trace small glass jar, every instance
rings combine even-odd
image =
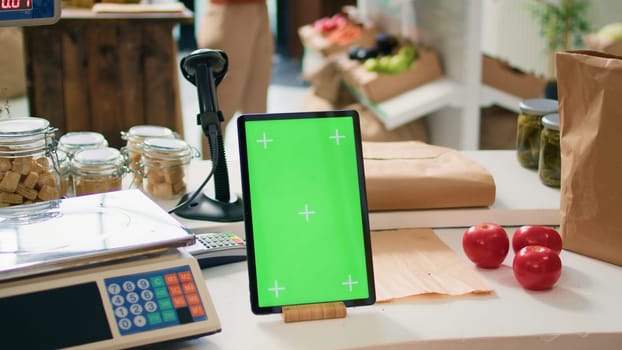
[[[0,119],[0,207],[5,207],[57,199],[60,197],[58,168],[56,161],[56,140],[54,136],[57,129],[50,126],[47,120],[34,117]]]
[[[540,180],[547,186],[556,187],[560,187],[561,169],[560,137],[559,126],[559,114],[554,113],[546,115],[542,118],[543,129],[541,133],[538,172]]]
[[[520,164],[524,167],[532,169],[537,169],[538,165],[540,142],[540,133],[542,129],[542,125],[541,118],[545,115],[558,112],[558,103],[556,100],[540,98],[523,100],[519,105],[520,111],[517,121],[517,132],[516,143],[517,157]]]
[[[121,138],[127,141],[126,145],[122,150],[126,155],[128,159],[128,165],[131,171],[135,172],[139,170],[139,164],[141,160],[142,150],[141,145],[146,138],[154,137],[155,138],[168,138],[172,139],[176,137],[176,134],[170,129],[166,127],[150,125],[139,125],[131,127],[127,132],[121,132]],[[133,185],[140,186],[142,180],[140,176],[136,176],[132,182]]]
[[[63,135],[59,138],[58,147],[59,150],[64,152],[70,159],[74,153],[82,149],[108,147],[108,142],[101,133],[88,131],[80,131],[78,132],[70,132]]]
[[[104,148],[84,149],[76,152],[71,160],[71,169],[73,184],[73,190],[76,196],[114,191],[122,189],[122,180],[125,173],[127,173],[126,160],[119,150],[109,147]]]
[[[198,152],[188,145],[188,143],[180,139],[154,138],[146,138],[141,145],[143,151],[141,161],[141,172],[143,176],[143,188],[150,196],[160,199],[172,199],[180,197],[187,192],[188,170],[192,158],[198,157]]]
[[[56,157],[58,166],[59,182],[59,186],[60,196],[63,197],[73,196],[73,193],[69,159],[66,154],[66,153],[60,150],[56,150]]]

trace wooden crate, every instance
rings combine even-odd
[[[183,135],[183,127],[178,82],[177,50],[172,31],[174,26],[181,21],[192,21],[192,13],[173,13],[95,14],[89,10],[77,9],[64,9],[61,19],[56,25],[24,28],[29,105],[31,115],[48,119],[53,126],[59,128],[59,133],[90,130],[102,133],[113,147],[120,147],[125,144],[119,133],[135,125],[148,124],[168,127]]]

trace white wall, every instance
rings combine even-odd
[[[535,0],[482,0],[482,36],[481,40],[482,52],[506,60],[511,64],[523,70],[533,72],[540,75],[545,75],[547,62],[545,50],[546,46],[545,42],[538,33],[538,25],[527,9],[529,4]],[[622,0],[594,0],[589,3],[588,19],[594,31],[609,23],[622,21]]]

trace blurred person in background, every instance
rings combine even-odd
[[[227,74],[217,88],[218,103],[224,118],[222,125],[223,134],[227,125],[236,113],[265,113],[267,109],[268,88],[270,83],[272,71],[272,63],[274,51],[274,38],[270,27],[268,9],[265,0],[209,0],[197,37],[198,48],[205,48],[222,50],[227,54],[229,63]],[[202,152],[204,158],[209,158],[209,148],[204,137]]]

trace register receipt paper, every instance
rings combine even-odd
[[[422,294],[434,294],[455,296],[473,293],[488,293],[493,291],[486,281],[479,275],[475,269],[437,237],[432,229],[425,228],[372,231],[371,236],[377,302],[381,303],[395,301]]]

